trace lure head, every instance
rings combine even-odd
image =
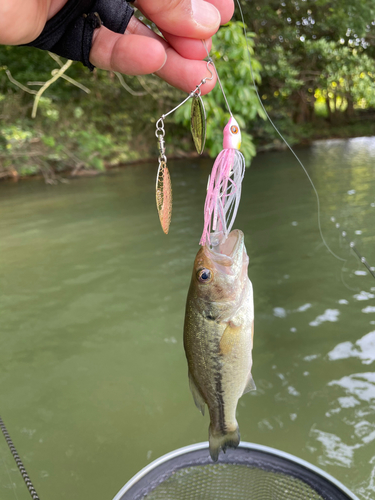
[[[231,117],[228,122],[224,129],[223,134],[223,149],[235,149],[239,150],[241,146],[241,132],[238,124],[234,117]]]

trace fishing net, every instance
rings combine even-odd
[[[322,500],[322,496],[315,492],[311,487],[295,478],[276,473],[255,468],[251,468],[244,465],[233,465],[223,464],[209,465],[199,467],[195,466],[177,471],[168,479],[155,488],[146,498],[150,500],[191,500],[197,498],[202,498],[209,500],[223,499],[228,500],[250,499],[255,500],[273,499],[282,500],[298,500],[302,498],[306,500]]]
[[[171,453],[154,462],[144,469],[125,485],[114,500],[196,500],[200,499],[209,500],[358,500],[358,498],[332,477],[308,463],[274,449],[242,442],[237,450],[227,450],[226,454],[220,454],[218,463],[212,463],[209,456],[207,443],[201,443]]]

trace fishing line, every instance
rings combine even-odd
[[[337,259],[343,262],[347,260],[339,256],[330,248],[323,235],[321,224],[321,219],[320,200],[318,192],[310,176],[302,162],[284,137],[273,122],[265,108],[262,101],[257,88],[255,80],[251,61],[250,52],[250,47],[248,41],[247,32],[245,26],[245,22],[241,6],[239,0],[237,2],[239,9],[243,25],[243,30],[246,42],[247,52],[249,61],[250,69],[251,76],[255,92],[257,96],[259,102],[264,112],[272,126],[282,140],[288,148],[295,158],[305,173],[314,191],[316,198],[317,202],[318,214],[318,226],[320,235],[323,242],[328,251]]]
[[[360,288],[357,287],[355,288],[352,287],[347,284],[344,278],[344,271],[346,263],[345,261],[341,269],[341,281],[344,286],[350,291],[355,292],[360,292]]]

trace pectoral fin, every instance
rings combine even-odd
[[[220,341],[220,353],[225,356],[226,355],[231,354],[232,350],[237,346],[240,338],[241,328],[240,326],[236,326],[231,322],[229,322],[224,332]]]
[[[256,390],[256,386],[252,376],[250,372],[249,375],[245,388],[243,392],[243,394],[245,394],[251,391]]]
[[[200,411],[204,416],[205,410],[205,402],[198,389],[189,371],[189,386],[196,406]]]

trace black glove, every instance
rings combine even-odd
[[[95,29],[103,25],[114,32],[123,34],[134,12],[133,8],[129,6],[125,0],[68,0],[64,7],[53,17],[47,22],[41,34],[34,41],[25,45],[36,47],[43,50],[47,50],[66,58],[81,62],[91,70],[95,67],[89,62],[89,54],[91,49],[93,33]]]

